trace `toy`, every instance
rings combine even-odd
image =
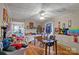
[[[78,39],[77,35],[74,35],[74,42],[77,43],[78,43]]]
[[[63,34],[66,35],[67,35],[67,31],[70,29],[66,28],[64,29],[63,30]]]
[[[22,44],[14,44],[10,45],[13,46],[17,49],[18,49],[22,48]]]
[[[10,38],[5,38],[7,39],[3,39],[2,43],[3,41],[3,49],[7,49],[10,45],[11,43]]]

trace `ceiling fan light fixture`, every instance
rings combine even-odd
[[[45,20],[45,17],[40,17],[40,20]]]
[[[39,14],[42,16],[43,16],[46,14],[44,13]]]

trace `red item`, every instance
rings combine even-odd
[[[16,37],[17,40],[20,40],[20,37]]]
[[[16,37],[17,40],[23,40],[25,38],[23,37]]]
[[[16,35],[14,34],[12,34],[12,37],[16,37]]]
[[[22,44],[14,44],[10,45],[13,46],[17,49],[18,49],[22,48]]]
[[[77,35],[74,35],[74,42],[77,43],[78,43],[78,39]]]

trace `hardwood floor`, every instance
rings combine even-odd
[[[73,51],[72,50],[70,47],[64,47],[63,45],[59,44],[57,46],[58,55],[79,55],[79,53],[77,53]]]
[[[33,44],[29,44],[29,47],[25,50],[25,52],[24,52],[25,55],[45,55],[45,52],[44,52],[44,47],[42,48],[38,46],[35,46]],[[71,48],[68,47],[64,47],[64,46],[59,44],[57,45],[57,55],[79,55],[79,53],[76,53],[72,51]],[[53,51],[53,49],[52,49],[53,47],[51,47],[51,52],[50,55],[54,55],[55,54],[55,51]],[[48,53],[47,55],[49,55]],[[38,43],[37,43],[38,44]],[[55,50],[55,49],[54,49]]]
[[[28,48],[25,50],[24,54],[27,55],[43,55],[44,53],[44,49],[39,47],[33,46],[35,45],[30,44]]]

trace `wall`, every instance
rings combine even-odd
[[[76,14],[66,14],[59,16],[57,16],[53,18],[49,19],[45,21],[44,21],[42,26],[43,26],[47,23],[52,22],[50,23],[54,23],[54,27],[58,27],[58,23],[60,20],[60,24],[61,26],[60,27],[62,28],[62,24],[65,23],[67,29],[68,27],[68,20],[71,20],[72,22],[72,23],[71,27],[78,26],[79,26],[79,15],[78,17],[79,13],[78,14],[74,13]]]
[[[36,29],[27,29],[27,27],[29,24],[29,22],[33,22],[34,23],[34,27],[38,27],[36,26],[41,25],[41,27],[43,23],[41,22],[43,21],[39,21],[34,19],[27,19],[24,21],[20,21],[16,19],[13,19],[12,22],[24,22],[24,24],[25,32],[28,33],[33,32],[31,33],[36,33]]]
[[[41,22],[39,21],[37,21],[33,19],[28,19],[30,20],[26,19],[25,24],[25,28],[28,24],[29,26],[29,22],[33,22],[35,27],[37,27],[37,25],[41,25]]]
[[[68,27],[68,20],[71,20],[72,21],[72,27],[74,27],[74,26],[79,26],[79,23],[78,22],[79,22],[79,16],[78,16],[79,14],[64,14],[65,15],[59,16],[59,17],[56,17],[56,19],[55,19],[55,24],[58,24],[58,21],[60,21],[61,22],[61,25],[62,25],[62,23],[65,23],[67,28]],[[57,27],[57,25],[54,26]],[[62,27],[62,26],[61,27]]]
[[[41,21],[37,21],[33,19],[28,20],[28,18],[25,22],[25,25],[26,33],[31,33],[29,32],[36,33],[36,30],[38,29],[27,29],[27,27],[29,24],[29,22],[33,22],[34,23],[34,27],[38,27],[36,26],[41,25],[42,27],[42,22]]]

